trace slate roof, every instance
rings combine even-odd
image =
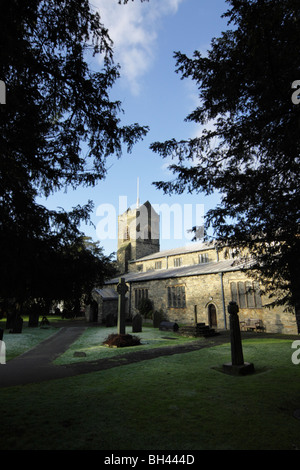
[[[207,263],[202,263],[194,265],[190,265],[167,269],[154,270],[143,272],[132,272],[119,276],[124,278],[125,282],[140,282],[144,281],[183,277],[201,275],[211,274],[234,271],[241,270],[244,266],[235,260],[229,259],[227,260],[219,261],[215,261]],[[119,283],[119,277],[107,281],[106,285]]]
[[[140,262],[153,259],[162,258],[168,256],[183,254],[206,250],[215,248],[215,246],[214,242],[206,243],[200,242],[202,243],[195,243],[185,246],[178,248],[176,248],[160,251],[135,260],[130,261],[130,263],[133,263]]]
[[[103,298],[103,300],[113,300],[118,299],[118,293],[112,288],[108,287],[104,287],[105,288],[96,288],[95,287],[94,292]]]

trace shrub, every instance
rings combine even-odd
[[[142,344],[140,343],[140,339],[136,336],[127,334],[110,334],[107,338],[102,344],[106,345],[110,347],[119,347],[136,346]]]
[[[153,304],[151,300],[147,298],[144,298],[140,300],[138,306],[139,313],[145,318],[151,318],[153,309]]]

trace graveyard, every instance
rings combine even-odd
[[[110,368],[70,377],[0,389],[2,408],[1,429],[3,438],[0,445],[1,450],[193,450],[300,450],[299,389],[300,365],[292,361],[294,338],[257,333],[242,334],[242,351],[244,360],[255,365],[254,373],[241,376],[224,373],[223,366],[232,360],[232,350],[229,332],[207,338],[196,338],[183,337],[172,331],[163,331],[146,322],[142,327],[142,331],[134,333],[140,340],[140,344],[128,347],[110,347],[104,344],[109,335],[118,333],[118,327],[87,326],[82,334],[54,361],[57,366],[66,366],[73,363],[95,362],[101,358],[110,362]],[[57,332],[50,322],[48,328],[28,328],[25,321],[21,335],[5,335],[8,354],[12,349],[16,355]],[[160,352],[145,360],[128,361],[128,353],[138,354]],[[199,348],[191,351],[183,350],[197,341]],[[132,325],[125,324],[125,334],[132,334]],[[11,345],[20,342],[18,350]]]

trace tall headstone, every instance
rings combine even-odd
[[[29,315],[28,327],[38,327],[39,322],[40,308],[38,304],[36,303],[34,303],[31,308]]]
[[[117,325],[117,319],[115,314],[111,313],[109,313],[106,317],[106,327],[113,327]]]
[[[160,324],[164,319],[164,316],[162,311],[154,311],[153,316],[153,327],[155,328],[159,328]]]
[[[125,297],[127,290],[128,292],[128,287],[125,282],[124,278],[119,278],[119,282],[117,286],[118,298],[118,322],[117,326],[118,330],[118,334],[125,334]]]
[[[254,367],[252,363],[244,362],[243,352],[242,345],[239,320],[238,311],[239,313],[239,308],[236,302],[229,302],[228,308],[228,312],[230,317],[230,328],[231,350],[231,363],[227,363],[223,364],[223,369],[224,371],[233,375],[245,375],[254,372]]]
[[[132,332],[136,333],[138,332],[142,332],[142,316],[140,314],[137,314],[133,317],[132,322]]]
[[[194,305],[194,322],[195,326],[196,326],[198,322],[197,315],[197,305]]]
[[[22,317],[18,316],[17,317],[14,322],[12,330],[9,331],[9,333],[19,334],[22,333],[23,321]]]

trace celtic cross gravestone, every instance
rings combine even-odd
[[[119,278],[119,282],[117,286],[118,298],[118,322],[117,326],[118,330],[118,334],[125,334],[125,296],[128,290],[128,287],[125,282],[124,278]]]
[[[236,302],[229,302],[228,308],[228,312],[230,316],[230,327],[231,349],[231,356],[232,362],[230,363],[223,364],[223,368],[224,372],[234,375],[245,375],[254,372],[254,367],[252,363],[244,362],[243,352],[242,345],[240,327],[238,314],[239,308]]]

